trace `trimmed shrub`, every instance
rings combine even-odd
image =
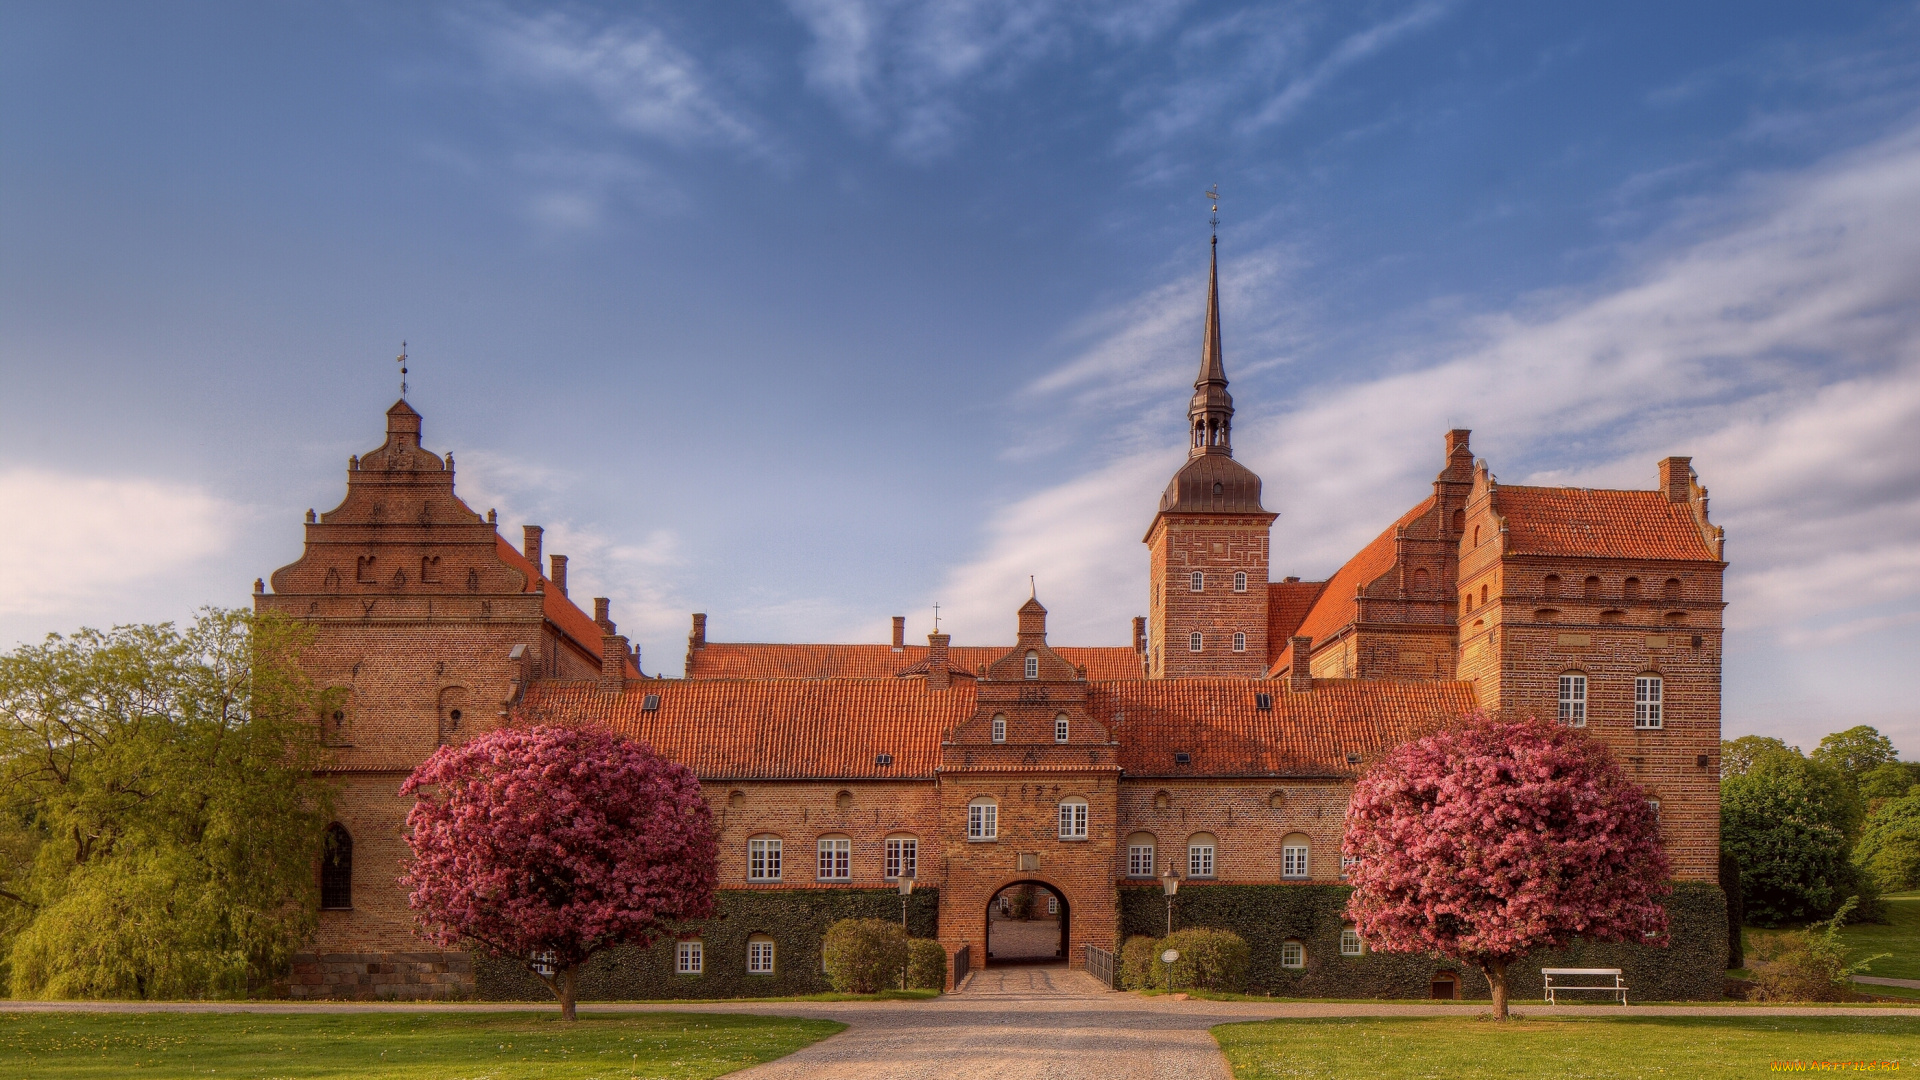
[[[867,994],[898,985],[906,970],[909,955],[908,938],[899,923],[871,918],[842,920],[829,927],[823,943],[824,966],[831,985],[840,992]]]
[[[947,970],[947,959],[945,949],[937,940],[925,939],[913,939],[908,942],[909,951],[908,968],[908,987],[914,989],[944,990]]]
[[[1158,939],[1142,935],[1126,938],[1122,946],[1120,956],[1122,986],[1126,989],[1143,989],[1152,988],[1157,954],[1160,950]],[[1163,971],[1159,985],[1165,986]]]
[[[1238,935],[1225,929],[1193,928],[1177,931],[1159,943],[1161,949],[1177,949],[1180,958],[1173,964],[1171,984],[1175,989],[1200,989],[1238,993],[1244,988],[1251,957],[1250,945]],[[1160,973],[1164,978],[1164,964]]]

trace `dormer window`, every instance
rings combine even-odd
[[[1191,571],[1190,578],[1190,592],[1199,593],[1204,591],[1204,571]]]
[[[1247,591],[1248,583],[1248,578],[1246,572],[1236,572],[1234,576],[1234,591],[1237,593],[1243,593]]]
[[[1039,658],[1037,652],[1029,650],[1026,654],[1024,662],[1024,678],[1031,680],[1038,678],[1039,670]]]

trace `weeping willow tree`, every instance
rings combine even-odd
[[[313,772],[321,754],[312,718],[318,701],[296,662],[306,639],[301,628],[280,618],[207,608],[184,630],[167,623],[82,631],[0,655],[0,958],[13,996],[47,998],[239,997],[281,973],[312,930],[317,908],[315,868],[329,811],[326,791]]]

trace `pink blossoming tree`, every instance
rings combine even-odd
[[[1446,728],[1399,746],[1361,777],[1352,796],[1342,854],[1353,859],[1348,912],[1364,939],[1381,951],[1436,953],[1479,968],[1491,984],[1496,1018],[1508,1018],[1507,967],[1531,950],[1564,946],[1576,937],[1665,945],[1666,912],[1658,900],[1669,892],[1669,863],[1659,842],[1657,814],[1603,746],[1574,729],[1534,719],[1503,719],[1475,713]]]
[[[577,969],[599,951],[619,944],[649,945],[674,921],[709,917],[715,905],[716,847],[711,816],[693,772],[639,744],[596,727],[539,726],[493,731],[460,746],[444,746],[411,774],[400,794],[416,797],[406,836],[414,857],[400,883],[410,890],[409,903],[429,937],[445,947],[475,945],[526,964],[556,996],[566,1020],[574,1020]]]

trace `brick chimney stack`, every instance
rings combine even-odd
[[[541,566],[542,554],[542,543],[543,527],[535,525],[528,525],[523,527],[523,553],[527,560],[533,564],[537,572]]]
[[[1661,460],[1659,464],[1659,475],[1660,485],[1670,502],[1680,504],[1688,503],[1691,499],[1692,473],[1689,457],[1673,456]]]
[[[631,656],[629,639],[612,632],[613,624],[609,621],[602,639],[602,653],[599,689],[603,692],[618,693],[624,689],[626,680],[626,665]]]
[[[691,630],[689,638],[689,648],[694,649],[704,648],[707,642],[706,635],[708,617],[706,613],[693,613],[691,617]]]
[[[567,572],[568,556],[556,554],[550,557],[551,568],[550,577],[563,597],[567,595]]]
[[[595,597],[594,602],[594,622],[604,630],[610,632],[612,625],[610,618],[610,599],[605,597]]]
[[[892,638],[891,647],[894,652],[904,652],[906,618],[902,616],[892,616]]]
[[[1147,650],[1147,621],[1145,617],[1134,617],[1132,621],[1133,635],[1133,646],[1137,654],[1144,654]]]
[[[1289,639],[1292,652],[1292,659],[1289,673],[1288,686],[1289,691],[1305,692],[1313,690],[1313,678],[1311,674],[1311,651],[1313,639],[1309,636],[1295,636]]]
[[[930,690],[947,690],[951,685],[951,674],[949,666],[949,648],[951,635],[942,633],[933,633],[928,636],[929,648],[927,663],[927,685]]]

